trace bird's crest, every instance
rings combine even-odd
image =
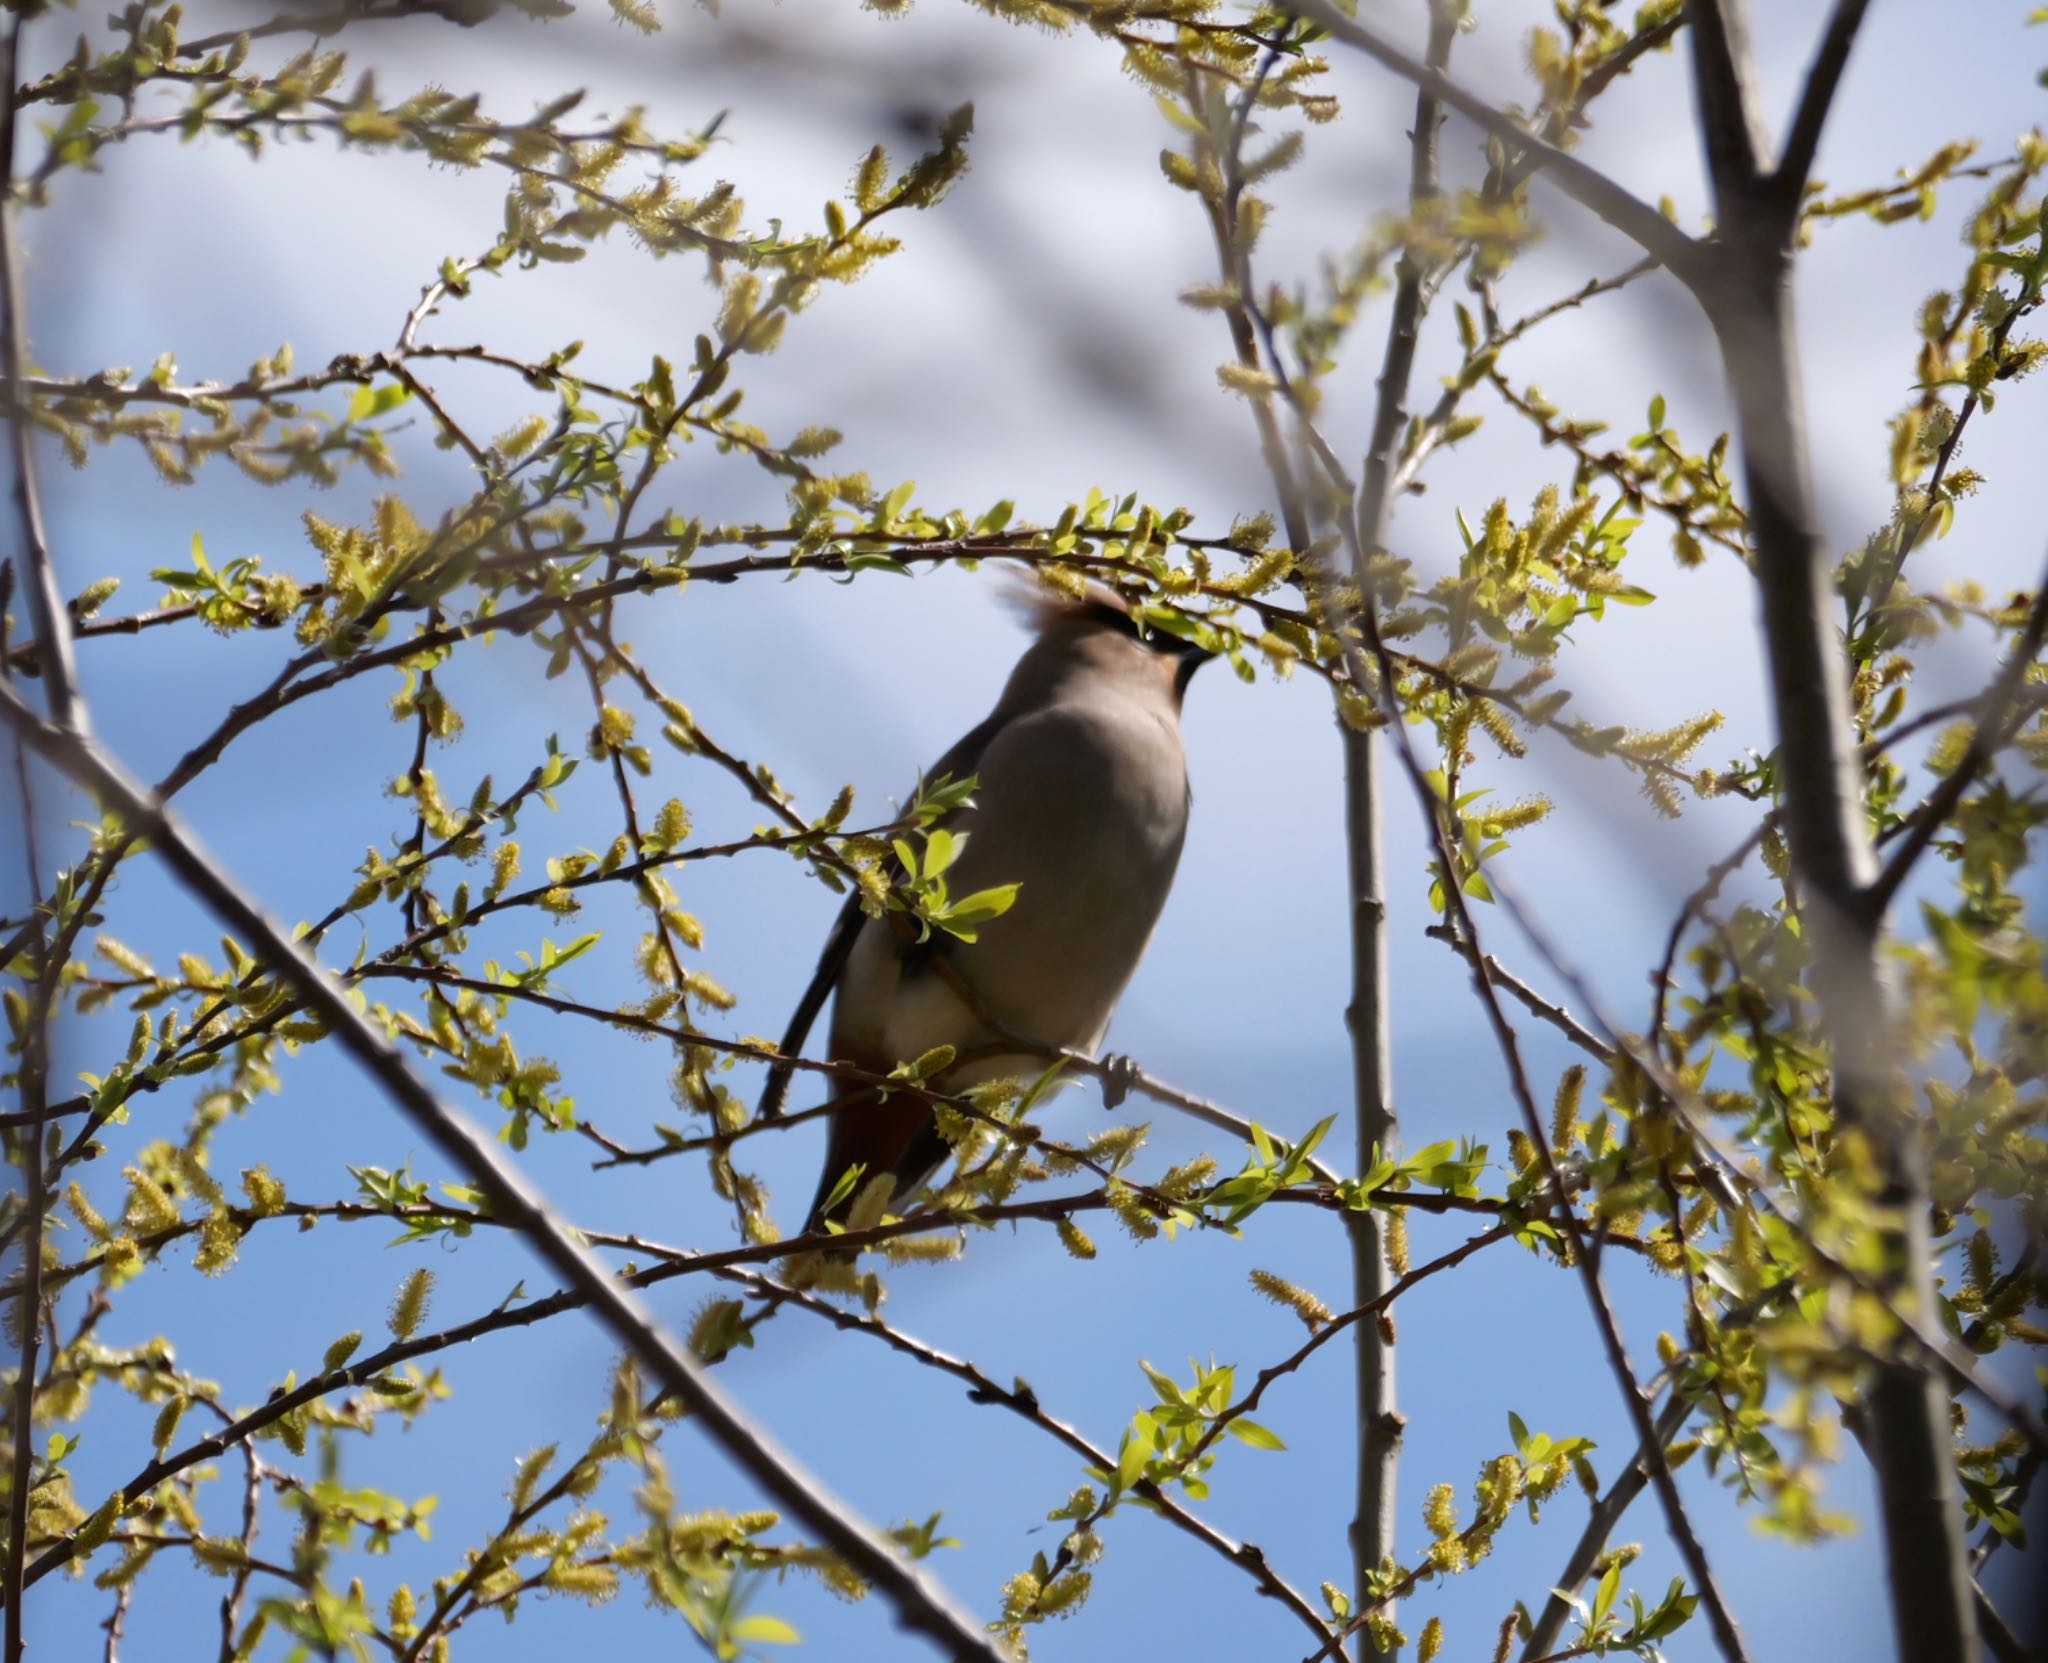
[[[1061,625],[1082,620],[1091,620],[1126,632],[1131,628],[1129,607],[1124,598],[1108,586],[1097,581],[1086,581],[1078,594],[1045,582],[1034,583],[1021,579],[1010,579],[999,584],[999,600],[1037,635],[1045,636]]]

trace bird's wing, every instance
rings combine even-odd
[[[778,1049],[784,1058],[794,1058],[801,1053],[816,1018],[837,983],[864,921],[858,890],[848,896],[828,936],[813,975],[797,1005]],[[952,746],[925,777],[933,779],[949,776],[957,778],[973,772],[983,752],[1004,723],[993,714]],[[758,1111],[762,1118],[777,1118],[782,1112],[794,1070],[789,1061],[774,1063],[765,1084]]]

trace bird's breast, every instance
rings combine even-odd
[[[976,803],[955,822],[967,845],[946,879],[953,899],[1003,883],[1021,886],[1009,912],[980,926],[975,944],[944,940],[939,949],[1001,1023],[1043,1043],[1093,1050],[1136,967],[1167,898],[1184,841],[1189,803],[1184,753],[1172,711],[1142,700],[1098,697],[1059,702],[1008,723],[991,741],[976,765]],[[868,923],[842,983],[834,1036],[871,1038],[890,1057],[908,1059],[940,1043],[968,1049],[990,1038],[939,975],[902,959],[901,944],[886,921]]]

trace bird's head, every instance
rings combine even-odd
[[[1177,708],[1196,672],[1217,654],[1193,633],[1180,633],[1178,615],[1136,613],[1124,597],[1106,586],[1090,582],[1079,595],[1069,595],[1042,588],[1019,592],[1014,599],[1038,631],[1039,643],[1032,651],[1164,687]],[[1163,615],[1175,628],[1159,621]]]

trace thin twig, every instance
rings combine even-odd
[[[697,1417],[744,1470],[891,1600],[904,1622],[956,1654],[1000,1663],[999,1655],[975,1622],[901,1559],[873,1527],[860,1520],[748,1422],[631,1293],[618,1285],[553,1215],[542,1198],[467,1121],[434,1098],[384,1036],[369,1023],[303,948],[259,911],[146,793],[88,741],[43,724],[8,688],[0,687],[0,714],[51,762],[147,838],[187,885],[290,984],[430,1142],[486,1193],[494,1213],[515,1223],[567,1283],[586,1297],[606,1324]]]
[[[971,1401],[1003,1407],[1057,1439],[1095,1469],[1115,1472],[1116,1456],[1094,1444],[1073,1427],[1047,1413],[1027,1384],[1001,1387],[972,1361],[951,1356],[898,1330],[877,1317],[843,1309],[779,1281],[743,1271],[721,1273],[767,1298],[802,1309],[846,1331],[864,1334],[923,1364],[967,1383]],[[1328,1631],[1327,1621],[1272,1568],[1263,1550],[1253,1543],[1234,1541],[1190,1512],[1150,1480],[1140,1480],[1131,1491],[1166,1520],[1251,1576],[1260,1593],[1277,1600],[1321,1639]]]
[[[1543,1654],[1549,1653],[1573,1608],[1568,1598],[1586,1581],[1620,1520],[1648,1484],[1652,1458],[1640,1445],[1633,1459],[1593,1504],[1589,1517],[1561,1573],[1551,1585],[1550,1597],[1534,1620],[1522,1653],[1523,1663],[1539,1663]],[[1690,1405],[1674,1390],[1655,1422],[1653,1433],[1660,1449],[1668,1446],[1690,1415]]]
[[[2035,665],[2048,632],[2048,570],[2044,573],[2018,639],[1995,680],[1981,699],[1975,730],[1962,758],[1915,813],[1907,831],[1881,871],[1865,892],[1864,903],[1873,918],[1882,919],[1921,854],[1945,827],[1979,772],[2005,743],[2024,712],[2017,696]]]
[[[1379,738],[1371,729],[1348,723],[1337,713],[1344,763],[1352,996],[1345,1014],[1352,1047],[1356,1158],[1361,1173],[1398,1145],[1401,1130],[1392,1089],[1392,1018]],[[1377,1320],[1355,1324],[1356,1399],[1354,1510],[1348,1533],[1352,1557],[1352,1601],[1362,1605],[1370,1579],[1396,1551],[1399,1462],[1407,1422],[1398,1407],[1394,1328]],[[1360,490],[1347,493],[1338,511],[1354,524],[1354,545],[1372,557],[1384,552],[1393,519],[1402,438],[1422,320],[1429,303],[1424,262],[1404,252],[1390,309]],[[1421,217],[1442,193],[1438,152],[1443,107],[1429,87],[1418,89],[1409,141],[1408,214]],[[1392,1296],[1386,1217],[1367,1209],[1348,1220],[1355,1308],[1378,1305]],[[1456,10],[1441,0],[1432,0],[1424,66],[1439,77],[1448,65],[1456,33]],[[1361,1655],[1388,1656],[1369,1633],[1361,1643]],[[1369,581],[1362,562],[1355,574],[1361,585]],[[1294,401],[1306,427],[1307,410]]]
[[[1440,924],[1426,927],[1425,935],[1446,944],[1516,998],[1531,1013],[1560,1031],[1576,1046],[1602,1063],[1611,1063],[1615,1057],[1615,1050],[1561,1005],[1548,1000],[1527,983],[1506,970],[1495,956],[1481,953],[1472,944],[1462,941],[1450,926]]]
[[[1509,115],[1408,55],[1386,39],[1348,17],[1327,0],[1292,0],[1292,9],[1322,26],[1335,38],[1351,46],[1530,157],[1574,200],[1627,236],[1689,286],[1703,285],[1711,274],[1702,247],[1650,205],[1633,196],[1611,178],[1572,154],[1528,131]]]
[[[1694,918],[1715,899],[1726,879],[1741,867],[1763,840],[1772,823],[1768,815],[1748,833],[1734,851],[1710,867],[1699,885],[1687,896],[1667,936],[1665,947],[1654,980],[1653,1010],[1649,1034],[1652,1046],[1663,1043],[1669,994],[1673,986],[1677,956],[1685,933]]]
[[[1215,1418],[1183,1460],[1190,1465],[1225,1433],[1232,1422],[1256,1410],[1270,1387],[1278,1380],[1296,1371],[1320,1348],[1341,1333],[1389,1311],[1399,1297],[1423,1281],[1459,1265],[1479,1250],[1516,1234],[1510,1225],[1498,1225],[1470,1237],[1458,1246],[1391,1281],[1369,1301],[1341,1313],[1316,1327],[1310,1337],[1288,1356],[1258,1372],[1250,1391]]]
[[[490,1334],[528,1327],[594,1303],[574,1286],[523,1304],[506,1303],[483,1315],[445,1329],[396,1342],[336,1369],[313,1373],[288,1392],[278,1392],[257,1408],[229,1419],[214,1434],[151,1461],[115,1493],[128,1504],[166,1480],[233,1449],[297,1409],[337,1391],[361,1389],[403,1363],[454,1348]],[[713,1273],[737,1266],[775,1262],[826,1249],[855,1250],[937,1230],[1029,1220],[1048,1220],[1109,1207],[1109,1193],[1101,1190],[973,1209],[969,1212],[928,1212],[891,1220],[860,1230],[822,1230],[803,1236],[700,1253],[670,1247],[638,1237],[579,1231],[595,1243],[659,1263],[617,1276],[617,1287],[640,1291],[687,1275]],[[61,1536],[28,1566],[24,1580],[30,1586],[68,1563],[79,1553],[77,1530]],[[341,1204],[315,1210],[321,1216],[464,1217],[464,1210],[448,1205],[394,1210]],[[512,1229],[520,1227],[510,1219],[470,1212],[469,1224]]]

